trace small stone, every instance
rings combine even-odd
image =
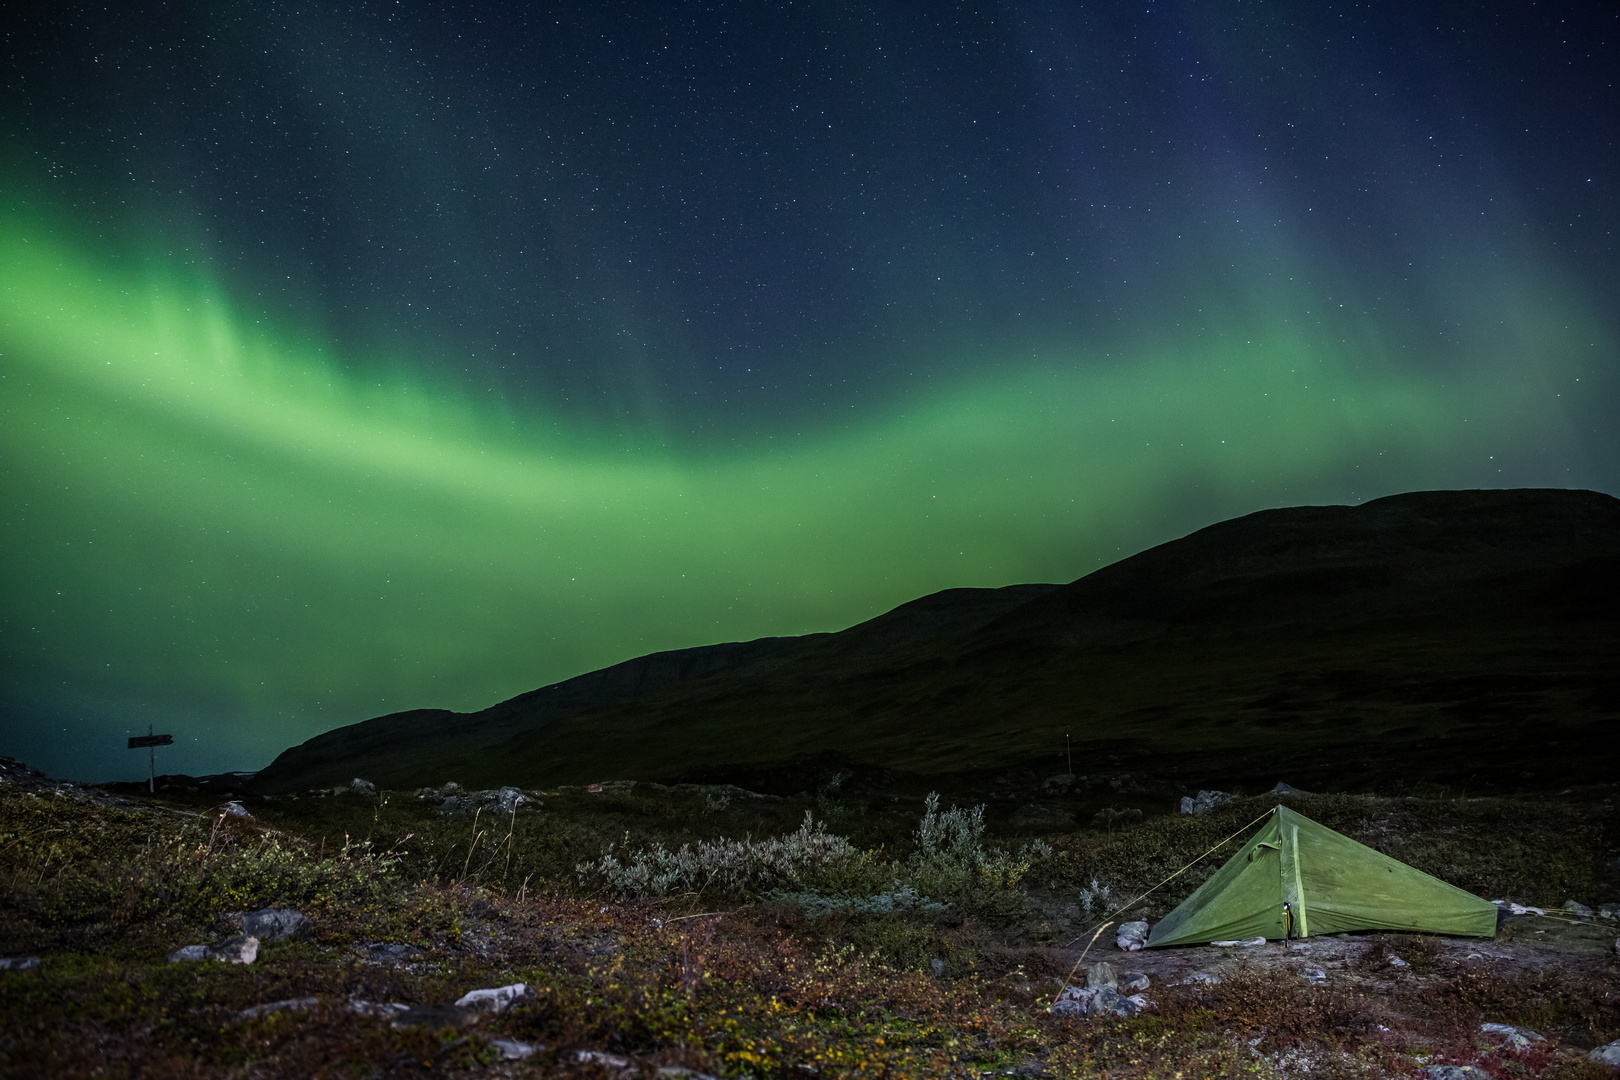
[[[15,958],[0,958],[0,971],[14,971],[41,970],[41,961],[39,957],[17,957]]]
[[[1599,917],[1607,920],[1616,921],[1620,921],[1620,903],[1608,903],[1600,905],[1598,912]]]
[[[1149,924],[1145,921],[1140,921],[1123,922],[1118,928],[1116,935],[1116,944],[1122,951],[1140,951],[1146,943],[1149,933]]]
[[[1615,1041],[1598,1047],[1591,1051],[1589,1055],[1590,1060],[1611,1066],[1620,1066],[1620,1040]]]
[[[630,1064],[629,1059],[616,1055],[596,1051],[578,1050],[574,1052],[574,1060],[579,1064],[595,1064],[604,1066],[611,1069],[626,1069]]]
[[[434,1028],[459,1027],[469,1027],[477,1023],[479,1016],[478,1010],[457,1005],[415,1005],[400,1013],[394,1018],[392,1026],[397,1029],[412,1026],[422,1026]]]
[[[1525,1050],[1531,1043],[1545,1041],[1543,1037],[1529,1029],[1498,1023],[1485,1023],[1481,1025],[1481,1033],[1502,1035],[1504,1039],[1504,1045],[1514,1050]]]
[[[1565,907],[1568,912],[1582,918],[1591,918],[1594,914],[1594,910],[1590,907],[1573,900],[1566,900]]]
[[[1198,984],[1213,985],[1222,982],[1221,975],[1203,972],[1193,972],[1184,977],[1181,981],[1182,985]]]
[[[261,942],[273,942],[307,934],[311,921],[299,912],[288,909],[262,909],[245,915],[242,919],[242,932],[258,937]]]
[[[1326,973],[1323,969],[1315,967],[1305,967],[1301,969],[1301,976],[1308,982],[1315,984],[1321,984],[1327,982],[1327,977]]]
[[[254,816],[239,802],[234,800],[225,803],[222,809],[224,813],[240,818],[250,819]]]
[[[1399,968],[1406,968],[1411,965],[1396,955],[1390,954],[1387,959],[1388,964],[1392,967]]]
[[[369,795],[374,795],[377,789],[374,784],[369,781],[359,778],[353,778],[348,786],[348,788],[358,794]]]
[[[1241,947],[1252,947],[1265,944],[1266,940],[1262,935],[1254,938],[1238,940],[1223,940],[1213,941],[1209,944],[1218,947],[1228,948]]]
[[[257,1005],[245,1009],[238,1013],[238,1020],[244,1020],[262,1017],[284,1010],[302,1011],[314,1007],[319,1001],[318,996],[307,996]]]
[[[1271,791],[1272,794],[1283,797],[1290,796],[1304,796],[1310,793],[1296,788],[1282,781],[1278,782]]]
[[[1116,972],[1113,966],[1106,962],[1100,962],[1087,967],[1087,989],[1096,989],[1103,988],[1114,989],[1118,987],[1118,980]]]
[[[930,968],[935,978],[943,978],[946,970],[946,964],[944,960],[940,958],[934,958],[930,960]]]
[[[1490,1075],[1482,1069],[1467,1065],[1429,1065],[1424,1068],[1422,1075],[1426,1080],[1485,1080]]]
[[[1180,809],[1182,813],[1197,815],[1202,815],[1231,802],[1232,797],[1229,793],[1213,790],[1200,790],[1195,797],[1183,797],[1180,802]]]
[[[525,982],[498,987],[472,990],[455,1001],[455,1006],[481,1008],[494,1012],[502,1011],[517,1001],[534,996]]]
[[[1150,985],[1149,975],[1139,972],[1128,972],[1120,975],[1117,988],[1120,992],[1127,994],[1136,994],[1148,989]]]
[[[505,1060],[517,1060],[531,1056],[537,1050],[534,1045],[512,1039],[491,1039],[489,1045],[497,1050]]]
[[[180,948],[169,954],[168,963],[174,963],[206,960],[209,956],[209,945],[188,945]]]
[[[391,1019],[410,1011],[411,1006],[395,1002],[378,1003],[360,999],[351,999],[349,1005],[350,1011],[360,1015],[384,1019]]]
[[[238,964],[252,964],[256,959],[260,942],[254,935],[245,934],[227,939],[207,949],[207,957],[217,961]]]
[[[380,963],[405,963],[421,959],[425,955],[422,950],[410,945],[395,943],[371,943],[360,947],[360,953],[367,960]]]

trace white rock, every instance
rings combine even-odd
[[[1391,967],[1400,968],[1406,968],[1410,966],[1408,962],[1397,956],[1391,954],[1388,958],[1388,962]]]
[[[258,938],[249,934],[244,934],[226,940],[208,948],[208,957],[217,961],[238,964],[252,964],[256,959],[260,942]]]
[[[1140,951],[1146,943],[1149,933],[1149,923],[1139,920],[1122,923],[1118,928],[1116,935],[1116,944],[1121,950],[1130,951]]]
[[[1301,975],[1307,981],[1316,984],[1321,984],[1327,982],[1327,977],[1324,969],[1313,967],[1306,967],[1301,969]]]
[[[206,960],[209,956],[209,945],[188,945],[180,948],[169,954],[168,963],[174,963]]]
[[[1568,912],[1582,918],[1591,918],[1594,914],[1594,910],[1589,907],[1574,900],[1567,900],[1564,906]]]
[[[502,1011],[516,1001],[533,996],[526,983],[518,983],[500,987],[471,990],[455,1001],[456,1006],[482,1008],[496,1012]]]
[[[1545,1041],[1542,1036],[1528,1029],[1499,1023],[1485,1023],[1481,1025],[1482,1033],[1500,1035],[1504,1037],[1504,1044],[1515,1050],[1523,1050],[1533,1042]]]
[[[1210,942],[1213,945],[1219,947],[1252,947],[1265,944],[1267,939],[1263,936],[1258,936],[1254,938],[1238,940],[1223,940]]]
[[[1615,1041],[1598,1047],[1591,1051],[1589,1055],[1590,1060],[1613,1066],[1620,1066],[1620,1040]]]
[[[0,971],[13,971],[40,970],[41,966],[40,957],[16,957],[14,958],[0,958]]]
[[[585,1050],[574,1051],[574,1060],[580,1064],[596,1064],[615,1069],[624,1069],[630,1065],[629,1059],[616,1055],[601,1052]]]
[[[532,1055],[536,1049],[534,1045],[515,1040],[505,1039],[491,1039],[489,1045],[499,1051],[505,1060],[515,1060],[525,1058]]]
[[[222,808],[225,813],[237,817],[246,819],[250,819],[254,816],[244,808],[241,803],[233,800],[226,803]]]

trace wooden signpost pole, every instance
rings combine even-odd
[[[162,745],[171,745],[173,741],[172,734],[152,734],[153,728],[149,723],[149,735],[130,737],[128,741],[128,748],[132,749],[141,748],[149,748],[149,792],[155,792],[155,747]]]

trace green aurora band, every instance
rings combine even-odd
[[[1491,349],[1443,363],[1400,363],[1377,323],[1330,320],[1305,282],[1255,285],[1246,314],[1213,331],[1152,330],[1102,349],[1065,341],[1010,353],[995,376],[959,382],[814,432],[714,446],[593,433],[533,406],[488,401],[403,358],[340,363],[320,335],[258,322],[204,272],[170,257],[117,260],[70,241],[45,218],[0,220],[0,456],[4,482],[0,550],[0,662],[12,694],[15,750],[58,775],[99,778],[144,766],[122,750],[123,736],[153,723],[178,737],[161,770],[257,768],[283,747],[333,726],[416,706],[478,709],[519,692],[646,652],[765,635],[838,629],[938,588],[1071,579],[1131,552],[1223,517],[1273,505],[1366,498],[1408,488],[1571,482],[1561,470],[1581,456],[1566,398],[1594,357],[1614,352],[1555,281],[1522,273],[1479,302],[1492,311]]]

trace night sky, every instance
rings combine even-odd
[[[1620,11],[1614,4],[1172,3],[321,4],[153,3],[8,9],[0,71],[0,749],[56,775],[90,780],[145,774],[127,734],[172,731],[159,771],[251,769],[319,731],[409,707],[471,708],[652,650],[841,628],[938,588],[1070,580],[1141,548],[1254,509],[1444,487],[1561,486],[1620,492],[1620,257],[1616,253]]]

